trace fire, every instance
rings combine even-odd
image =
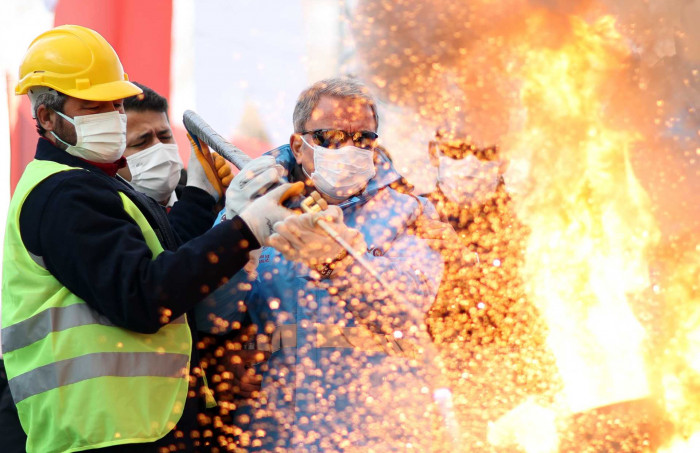
[[[367,76],[390,103],[406,110],[405,118],[419,117],[426,131],[450,119],[486,142],[500,135],[499,143],[510,159],[511,173],[523,178],[513,199],[518,217],[527,227],[521,276],[528,296],[546,325],[547,345],[555,363],[527,358],[520,362],[498,352],[500,338],[490,330],[475,343],[471,340],[480,335],[465,325],[481,315],[497,325],[492,328],[518,332],[517,324],[531,318],[499,308],[497,297],[468,306],[469,294],[453,291],[452,305],[439,307],[444,318],[432,325],[435,338],[449,345],[444,349],[455,392],[459,422],[468,426],[476,419],[490,420],[488,440],[492,446],[517,444],[528,453],[566,451],[566,441],[578,442],[593,451],[651,451],[676,452],[695,451],[700,431],[700,317],[697,309],[700,250],[690,237],[682,260],[657,253],[665,247],[650,197],[636,175],[631,158],[646,148],[654,149],[660,129],[675,121],[665,99],[648,99],[662,92],[639,68],[651,57],[639,51],[660,48],[642,25],[653,27],[652,15],[624,28],[598,2],[508,2],[511,15],[478,1],[466,4],[433,0],[424,8],[400,1],[390,8],[365,1],[360,11],[370,18],[356,29]],[[490,378],[498,383],[504,366],[545,388],[536,401],[519,386],[497,389],[484,383]],[[595,418],[587,439],[572,430],[580,415]],[[654,407],[638,417],[626,405],[647,400]],[[495,409],[484,388],[505,399],[506,413]],[[521,329],[522,345],[537,336]],[[475,377],[489,353],[488,370],[479,371],[488,378]],[[505,289],[510,292],[509,281],[489,281]],[[510,118],[510,129],[505,133],[498,127]],[[546,420],[533,428],[531,419]],[[480,290],[474,284],[470,290],[472,296]],[[630,9],[628,18],[642,11]],[[541,5],[557,3],[548,11]],[[668,27],[661,36],[668,42]],[[543,373],[553,379],[538,380]]]
[[[700,400],[698,389],[700,389],[700,312],[697,307],[700,302],[700,247],[692,237],[678,238],[672,245],[665,249],[659,259],[669,269],[654,288],[655,292],[662,297],[668,312],[662,325],[665,333],[662,358],[658,361],[661,365],[660,377],[667,412],[674,426],[676,437],[664,453],[680,453],[696,451],[700,443]]]
[[[605,16],[591,24],[572,17],[572,34],[559,48],[531,49],[523,45],[522,102],[527,111],[527,118],[522,131],[512,134],[507,141],[512,159],[528,159],[532,188],[517,205],[520,217],[530,227],[524,272],[530,295],[546,319],[549,330],[548,343],[555,356],[569,406],[575,412],[648,396],[649,390],[642,351],[644,331],[628,304],[630,297],[649,287],[648,252],[659,236],[646,194],[634,175],[628,158],[633,146],[641,137],[637,131],[610,126],[608,81],[624,72],[628,54],[627,48],[611,17]]]
[[[646,194],[630,166],[630,153],[649,140],[648,131],[609,125],[615,103],[608,82],[625,78],[628,45],[618,31],[612,17],[606,16],[590,24],[574,18],[571,38],[558,49],[525,49],[522,98],[528,116],[522,131],[508,137],[513,159],[526,158],[530,166],[531,190],[520,200],[519,215],[530,228],[524,272],[530,294],[547,320],[549,331],[548,343],[557,359],[558,371],[564,382],[564,397],[572,413],[639,398],[659,398],[665,402],[665,416],[671,420],[674,435],[663,452],[693,451],[697,448],[700,425],[700,401],[696,395],[700,384],[700,314],[697,310],[700,251],[691,235],[684,243],[677,238],[666,256],[649,253],[659,250],[660,234]],[[648,322],[643,327],[639,320],[645,309],[639,301],[649,297],[650,292],[656,293],[659,305],[665,309],[664,323]],[[669,431],[661,415],[651,422],[656,428]],[[662,281],[649,281],[659,267],[663,268]],[[655,339],[649,339],[649,330],[658,329]],[[657,368],[651,373],[649,364]]]

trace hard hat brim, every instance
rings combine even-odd
[[[143,93],[139,87],[128,81],[114,81],[93,86],[83,89],[69,89],[71,90],[56,89],[58,91],[75,98],[92,101],[112,101],[137,95]]]

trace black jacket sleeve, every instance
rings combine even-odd
[[[20,218],[20,228],[23,240],[29,251],[43,258],[46,268],[67,288],[118,326],[142,333],[154,333],[164,324],[186,312],[229,277],[241,269],[248,260],[248,252],[260,245],[240,217],[227,221],[185,243],[175,251],[164,251],[155,260],[139,228],[124,210],[119,193],[90,172],[72,171],[54,175],[43,182],[30,193],[23,206]]]
[[[180,239],[184,242],[186,242],[208,231],[212,226],[216,218],[215,201],[213,197],[205,191],[195,187],[188,186],[184,187],[178,200],[173,206],[168,214],[168,220]]]

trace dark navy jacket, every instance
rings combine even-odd
[[[162,325],[162,309],[170,309],[172,320],[191,310],[207,293],[220,285],[223,279],[238,272],[248,260],[248,251],[259,247],[257,240],[240,217],[211,228],[215,218],[214,199],[202,189],[186,186],[180,199],[168,213],[153,200],[135,191],[122,179],[108,175],[98,168],[57,148],[46,139],[39,139],[35,158],[90,170],[65,171],[51,176],[35,187],[24,202],[20,216],[20,231],[24,244],[30,252],[43,260],[44,266],[67,288],[116,325],[136,332],[149,333],[157,331]],[[207,447],[195,448],[188,436],[191,431],[198,430],[197,413],[204,410],[204,403],[198,395],[187,399],[184,413],[177,428],[186,435],[176,440],[173,431],[156,443],[114,447],[119,451],[158,451],[158,447],[175,445],[188,451],[208,451]],[[124,210],[118,191],[125,193],[139,208],[156,232],[165,250],[154,261],[138,225]],[[197,344],[193,315],[188,317],[194,340],[193,347]],[[192,367],[199,366],[197,352],[193,348]]]

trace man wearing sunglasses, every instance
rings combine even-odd
[[[208,307],[197,320],[214,328],[237,324],[246,313],[258,328],[256,349],[270,351],[270,358],[255,369],[263,375],[261,398],[241,405],[236,409],[236,424],[244,429],[238,442],[251,451],[390,451],[406,449],[410,443],[416,451],[447,451],[433,425],[440,417],[431,399],[435,366],[420,345],[427,338],[424,317],[434,298],[442,273],[441,256],[422,239],[410,233],[418,217],[437,218],[433,207],[424,199],[396,191],[389,186],[401,179],[384,153],[376,153],[378,118],[375,102],[364,86],[355,80],[338,78],[319,81],[300,94],[293,116],[294,130],[288,143],[247,164],[233,180],[227,192],[227,216],[233,215],[270,187],[285,179],[305,182],[308,193],[316,191],[330,204],[328,223],[381,277],[381,283],[317,226],[299,216],[292,225],[275,225],[269,244],[283,252],[263,248],[254,280],[240,273],[199,307]]]

